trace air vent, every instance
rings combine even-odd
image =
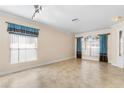
[[[71,20],[73,21],[71,22],[79,22],[80,21],[79,18],[75,18]]]

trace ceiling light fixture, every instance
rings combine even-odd
[[[116,22],[120,22],[124,20],[124,17],[122,16],[114,16],[112,19],[112,21]]]
[[[32,20],[34,20],[34,19],[36,15],[36,14],[40,13],[41,10],[42,12],[42,6],[40,5],[34,5],[34,14],[32,16]]]

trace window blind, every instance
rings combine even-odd
[[[37,37],[26,36],[13,34],[10,34],[11,41],[10,45],[11,53],[11,63],[13,64],[17,63],[26,62],[37,60]]]

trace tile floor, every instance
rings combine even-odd
[[[0,87],[11,88],[11,87],[14,88],[14,87],[18,88],[92,88],[103,87],[101,88],[110,87],[124,87],[124,69],[118,68],[111,65],[107,63],[90,61],[86,61],[77,59],[71,59],[73,60],[69,60],[61,62],[48,65],[44,66],[38,67],[37,68],[24,71],[0,77]]]

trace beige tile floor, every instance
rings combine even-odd
[[[121,69],[113,66],[107,63],[98,62],[90,61],[86,61],[74,59],[73,60],[69,60],[61,62],[48,65],[39,67],[37,68],[28,70],[13,74],[8,75],[1,77],[0,78],[0,87],[7,87],[5,88],[12,87],[30,88],[34,87],[35,88],[52,88],[50,87],[59,88],[81,88],[87,88],[106,87],[124,87],[124,69]]]

